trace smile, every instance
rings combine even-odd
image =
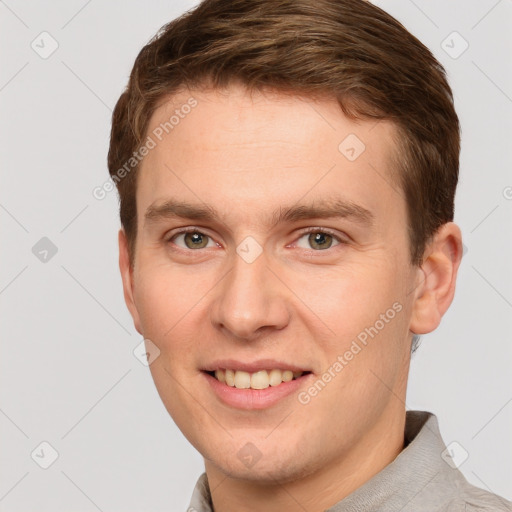
[[[278,386],[284,382],[289,382],[302,376],[302,375],[311,372],[296,371],[276,369],[268,370],[261,370],[251,373],[242,370],[222,369],[206,372],[225,385],[239,389],[250,389],[259,390],[266,389],[271,386],[274,387]]]

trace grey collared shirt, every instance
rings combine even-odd
[[[470,484],[455,465],[463,448],[457,445],[448,451],[440,435],[437,418],[433,413],[422,411],[406,411],[405,446],[401,453],[388,465],[364,484],[324,512],[488,512],[503,511],[512,512],[512,502]],[[198,478],[187,512],[214,512],[206,472]],[[459,454],[454,454],[453,449],[459,450]],[[450,451],[456,456],[452,460]]]

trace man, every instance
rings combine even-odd
[[[416,511],[512,510],[511,502],[470,485],[447,458],[436,417],[430,412],[404,410],[410,357],[417,336],[435,330],[452,301],[462,250],[461,231],[453,221],[453,202],[458,177],[459,125],[445,71],[428,50],[387,13],[363,0],[208,0],[165,27],[138,55],[129,82],[114,111],[108,169],[119,190],[122,228],[119,234],[120,262],[125,298],[138,332],[144,337],[152,375],[164,405],[185,436],[204,457],[205,469],[194,490],[189,511]]]

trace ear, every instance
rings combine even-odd
[[[123,284],[124,298],[129,311],[133,319],[136,330],[142,335],[139,315],[135,305],[133,289],[133,268],[130,263],[128,244],[128,241],[125,233],[123,229],[120,229],[118,236],[119,248],[119,265]]]
[[[462,237],[460,229],[455,223],[449,222],[442,225],[434,235],[431,241],[426,248],[421,266],[418,269],[418,278],[410,325],[410,331],[415,334],[426,334],[436,329],[440,323],[441,319],[453,300],[458,269],[462,258]]]

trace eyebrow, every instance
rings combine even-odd
[[[371,211],[353,202],[338,198],[326,199],[319,202],[281,207],[273,211],[268,224],[269,229],[283,223],[317,218],[324,219],[346,218],[366,227],[371,227],[375,218]],[[162,203],[149,205],[145,213],[145,223],[151,223],[174,218],[180,218],[193,220],[212,221],[219,220],[220,216],[214,207],[205,203],[201,204],[193,204],[173,199],[168,199]]]

